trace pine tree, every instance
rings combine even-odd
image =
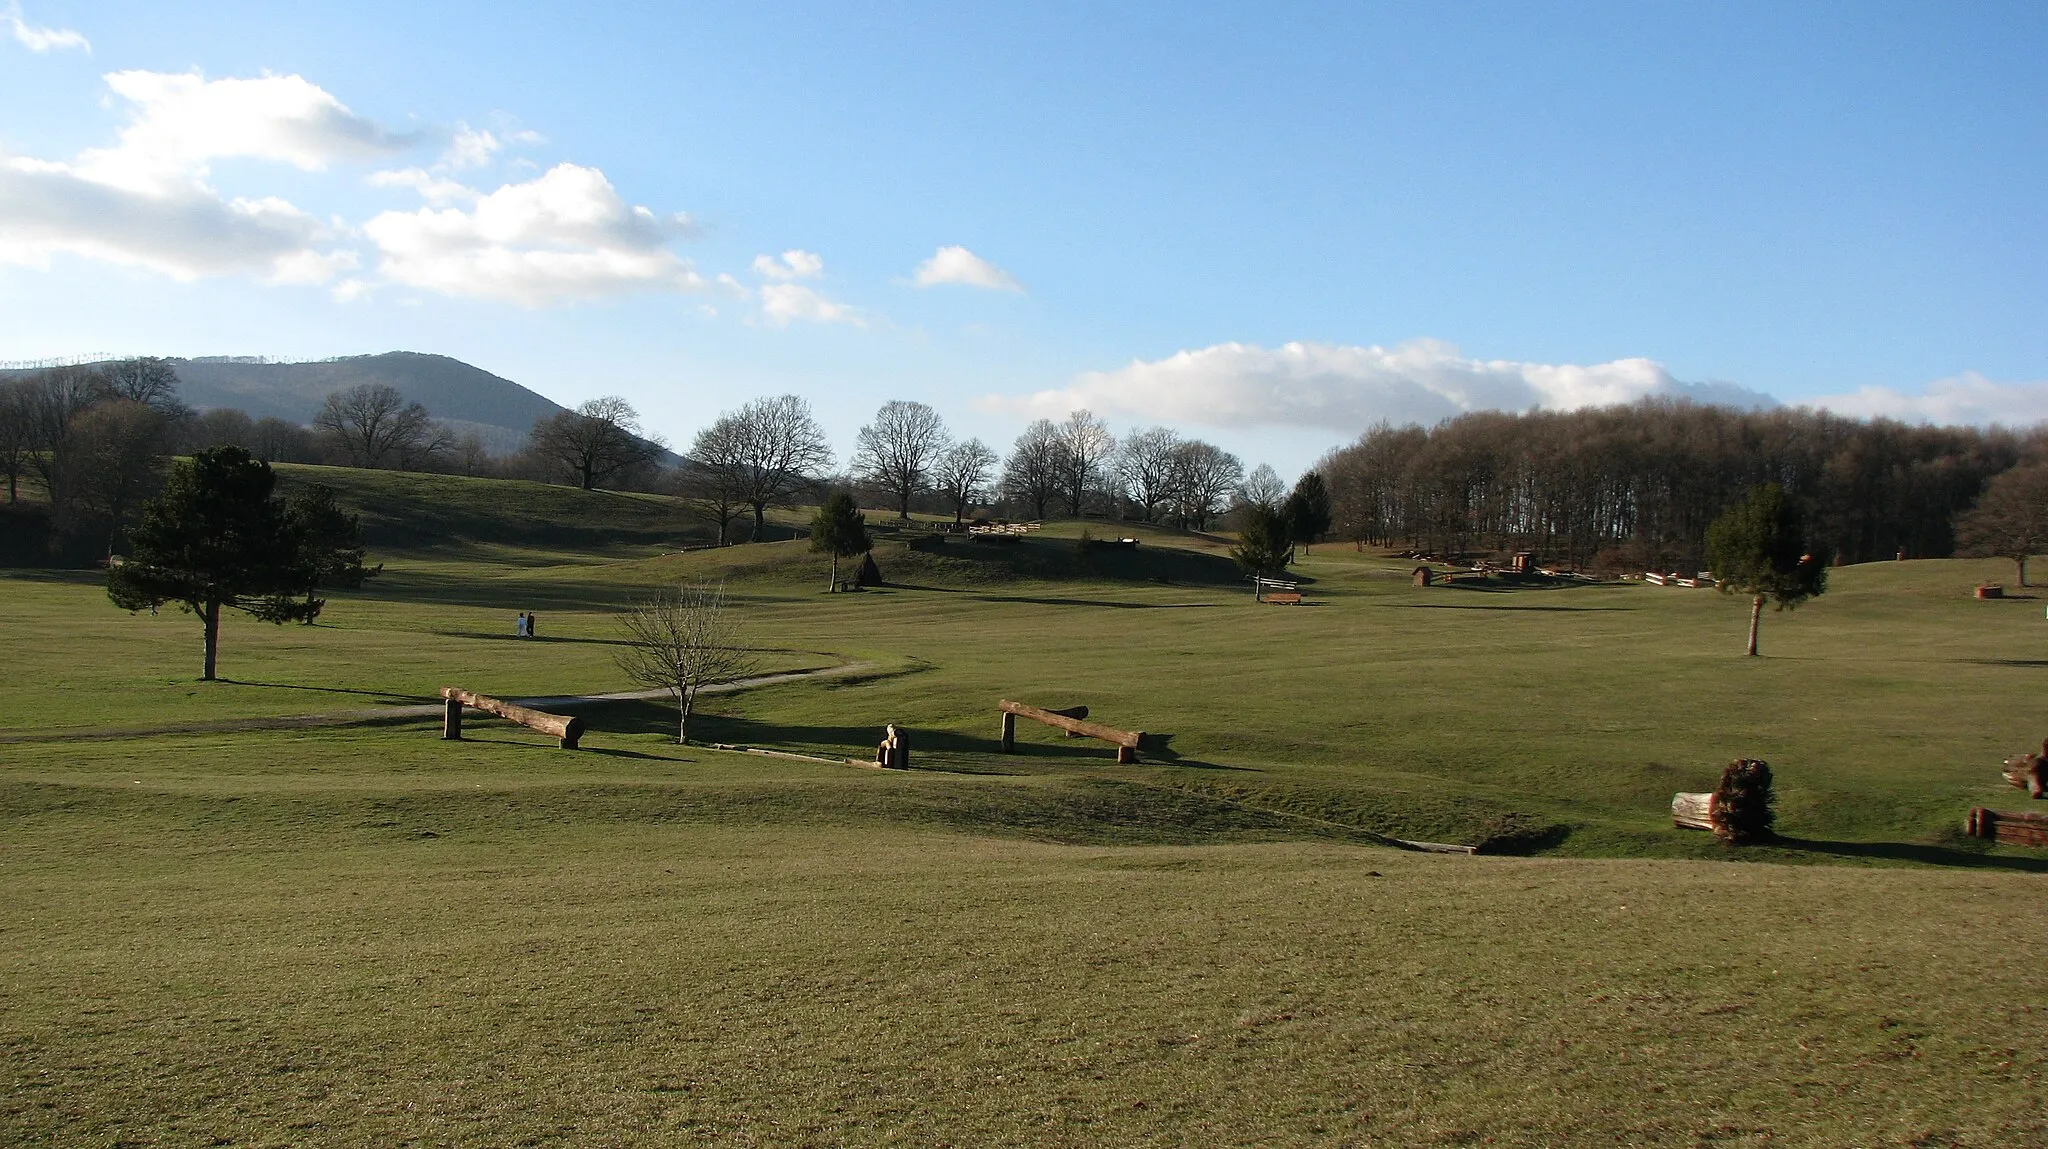
[[[839,582],[839,559],[869,552],[874,544],[866,529],[864,517],[850,492],[838,491],[828,496],[811,522],[811,550],[832,554],[832,581],[829,589],[837,589]]]
[[[1243,509],[1238,545],[1232,548],[1232,555],[1245,569],[1249,575],[1256,577],[1282,573],[1291,557],[1290,524],[1286,516],[1276,509],[1252,502]]]
[[[299,563],[307,576],[303,623],[311,625],[325,606],[325,600],[314,597],[321,587],[353,589],[380,573],[383,566],[365,567],[359,517],[338,505],[332,488],[315,483],[294,495],[286,504],[287,517],[299,545]]]
[[[1792,609],[1808,598],[1822,594],[1826,587],[1826,556],[1807,546],[1800,508],[1778,483],[1752,487],[1743,503],[1727,511],[1708,527],[1705,546],[1712,575],[1723,592],[1752,594],[1753,598],[1746,654],[1757,656],[1760,615],[1767,599],[1774,601],[1778,610]]]
[[[202,680],[216,679],[219,622],[223,608],[236,609],[273,624],[306,617],[310,608],[296,598],[312,577],[302,563],[300,543],[284,506],[271,497],[276,479],[269,466],[234,445],[198,451],[175,470],[160,495],[143,506],[139,524],[130,531],[130,557],[109,570],[108,594],[115,605],[133,611],[173,602],[201,618],[205,658]]]
[[[1290,541],[1302,543],[1305,554],[1308,547],[1330,529],[1333,516],[1330,496],[1322,475],[1314,470],[1302,475],[1283,505],[1289,528]]]

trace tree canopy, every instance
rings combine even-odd
[[[829,552],[832,557],[832,580],[830,589],[836,590],[839,583],[839,559],[869,552],[874,545],[865,525],[865,519],[852,495],[844,491],[834,491],[825,499],[814,516],[810,527],[812,551]]]
[[[1809,598],[1822,594],[1826,587],[1826,555],[1810,550],[1800,509],[1780,484],[1772,483],[1751,488],[1744,500],[1715,520],[1706,531],[1706,548],[1712,575],[1723,592],[1753,595],[1747,654],[1757,655],[1760,614],[1766,599],[1774,602],[1779,610],[1790,609]]]
[[[198,616],[203,626],[204,681],[216,678],[219,621],[223,608],[241,610],[263,621],[278,623],[307,617],[311,609],[296,597],[312,583],[299,541],[285,507],[272,496],[276,479],[268,464],[252,458],[241,447],[229,446],[199,451],[174,470],[160,495],[142,506],[139,523],[131,530],[128,560],[109,568],[108,594],[116,606],[133,611],[173,603]]]
[[[1277,508],[1253,502],[1244,509],[1239,534],[1239,542],[1231,551],[1233,557],[1251,576],[1270,576],[1282,573],[1291,557],[1290,526],[1285,516]]]
[[[2027,558],[2048,548],[2048,463],[2035,463],[2017,467],[1993,478],[1975,505],[1959,519],[1957,529],[1960,555],[2010,558],[2016,562],[2019,586],[2028,586],[2026,568]]]
[[[586,401],[573,411],[559,411],[538,419],[529,434],[528,450],[575,479],[583,490],[591,490],[615,476],[646,466],[659,458],[663,447],[642,435],[638,412],[621,396],[606,396]]]

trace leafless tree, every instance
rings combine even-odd
[[[614,657],[627,678],[644,687],[667,691],[678,707],[678,743],[687,744],[687,724],[696,698],[703,687],[735,681],[753,672],[759,664],[755,653],[743,646],[739,621],[727,610],[722,585],[686,584],[672,590],[662,589],[620,618],[626,642]]]
[[[482,437],[475,432],[468,432],[460,437],[453,448],[455,457],[461,468],[463,476],[475,477],[488,466],[490,459],[489,451]]]
[[[1179,443],[1170,452],[1168,490],[1174,518],[1180,525],[1198,530],[1205,529],[1209,519],[1221,511],[1228,496],[1242,480],[1242,464],[1235,456],[1203,441],[1193,440]]]
[[[1006,498],[1031,505],[1035,518],[1044,519],[1048,506],[1061,490],[1066,472],[1064,447],[1060,428],[1049,420],[1041,418],[1031,423],[1015,442],[1011,453],[1005,464],[1001,482]]]
[[[274,417],[257,419],[251,431],[249,449],[254,456],[266,462],[306,462],[316,458],[312,436],[304,426]]]
[[[10,503],[17,502],[20,477],[27,468],[36,445],[27,381],[0,382],[0,469],[4,469],[7,478]]]
[[[72,421],[91,406],[111,397],[106,382],[96,371],[81,367],[60,367],[41,372],[25,380],[21,394],[24,424],[28,440],[27,466],[41,482],[53,510],[61,519],[68,496],[67,484],[81,472],[67,460],[67,434]]]
[[[312,425],[329,435],[353,465],[372,469],[392,464],[408,469],[453,443],[445,426],[434,422],[424,405],[407,401],[397,389],[387,384],[364,384],[330,393]]]
[[[1182,441],[1175,430],[1161,426],[1132,431],[1122,442],[1115,464],[1117,476],[1129,498],[1144,508],[1144,516],[1149,522],[1168,499],[1172,452]]]
[[[1079,517],[1086,507],[1089,494],[1100,487],[1108,466],[1115,456],[1117,441],[1101,420],[1084,408],[1070,413],[1066,421],[1058,426],[1061,451],[1061,493],[1070,515]]]
[[[638,414],[628,401],[618,396],[607,396],[586,401],[573,411],[560,411],[537,420],[531,432],[528,449],[537,456],[546,458],[573,476],[585,491],[614,476],[650,464],[659,456],[662,446],[642,434]]]
[[[1286,495],[1287,488],[1279,476],[1270,465],[1261,463],[1250,472],[1239,485],[1236,492],[1237,499],[1241,504],[1259,506],[1271,511],[1277,508]]]
[[[859,429],[852,465],[855,477],[895,496],[900,519],[908,520],[911,499],[929,485],[930,472],[949,445],[950,437],[941,417],[930,406],[914,401],[892,400],[884,404],[871,423]]]
[[[169,442],[171,418],[155,407],[122,397],[111,397],[90,405],[70,420],[58,452],[57,486],[64,498],[57,506],[59,527],[74,533],[97,527],[104,534],[107,555],[113,554],[131,515],[161,485],[163,465]]]
[[[243,411],[233,408],[214,408],[185,421],[179,437],[186,451],[229,445],[251,448],[254,435],[254,421]]]
[[[789,505],[797,494],[813,487],[833,460],[829,445],[807,402],[794,394],[752,400],[734,412],[725,413],[695,439],[689,456],[698,466],[720,472],[718,483],[728,483],[753,513],[753,541],[762,539],[767,507]]]
[[[1000,458],[976,437],[952,447],[940,457],[934,469],[934,485],[954,507],[956,524],[963,520],[965,510],[982,496],[988,486],[990,475]]]
[[[170,361],[154,357],[141,357],[100,364],[98,371],[110,391],[117,396],[150,406],[172,419],[182,418],[190,413],[175,393],[180,379]]]
[[[731,545],[731,525],[749,510],[739,478],[739,473],[736,469],[705,466],[692,457],[685,457],[669,481],[673,491],[714,522],[717,528],[717,546]],[[700,435],[697,446],[704,447],[704,438]]]
[[[2048,550],[2048,463],[2035,463],[2014,468],[1993,479],[1977,502],[1958,522],[1959,555],[2008,557],[2016,562],[2019,586],[2027,586],[2027,557]]]

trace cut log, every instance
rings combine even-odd
[[[1672,803],[1672,815],[1675,827],[1713,831],[1714,827],[1712,820],[1714,793],[1682,793],[1675,793]]]
[[[562,749],[576,749],[583,729],[582,720],[578,717],[548,713],[454,687],[446,687],[441,692],[444,699],[460,706],[468,706],[512,721],[557,738]],[[458,714],[456,721],[458,732],[460,719]]]
[[[1118,746],[1116,761],[1121,764],[1136,764],[1144,733],[1126,731],[1073,717],[1070,711],[1055,711],[1005,700],[998,704],[1003,716],[1003,748],[1006,753],[1014,751],[1014,718],[1022,716],[1064,730],[1071,736],[1093,737],[1114,743]],[[1085,714],[1086,708],[1071,708]]]
[[[1987,839],[2003,844],[2048,848],[2048,815],[2017,812],[1996,811],[1983,808],[1972,808],[1966,821],[1966,832],[1971,836]]]

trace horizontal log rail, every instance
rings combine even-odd
[[[561,749],[576,749],[583,729],[582,718],[544,712],[455,687],[445,687],[441,692],[445,705],[443,739],[460,740],[462,736],[462,707],[467,706],[512,721],[557,738]]]
[[[1025,717],[1065,731],[1071,735],[1098,738],[1118,745],[1117,761],[1124,764],[1135,763],[1145,733],[1127,731],[1088,721],[1065,712],[1046,709],[1002,699],[998,704],[1001,715],[1001,742],[1004,753],[1014,753],[1016,717]],[[1085,716],[1086,708],[1073,708]]]

